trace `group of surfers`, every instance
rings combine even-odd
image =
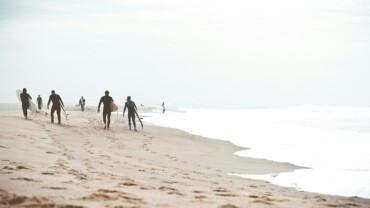
[[[98,112],[100,112],[100,107],[103,102],[103,115],[104,129],[109,129],[110,125],[110,119],[112,110],[111,107],[111,103],[114,102],[112,97],[108,95],[110,91],[106,90],[105,95],[101,97],[98,106]],[[54,112],[57,111],[58,120],[58,124],[61,125],[61,117],[60,113],[62,108],[64,108],[64,104],[60,96],[56,94],[54,90],[52,90],[47,105],[48,110],[51,102],[52,104],[51,111],[50,116],[51,114],[51,122],[54,123]],[[135,102],[131,100],[131,96],[127,96],[125,106],[123,112],[123,117],[124,117],[126,109],[128,110],[128,115],[129,127],[131,131],[131,120],[135,131],[137,131],[136,127],[135,116],[137,109]],[[27,93],[27,89],[23,87],[23,91],[20,95],[22,106],[23,113],[26,120],[28,119],[27,110],[30,105],[29,99],[33,98]],[[85,106],[85,101],[83,97],[82,97],[79,104],[80,104],[82,109],[83,109],[82,105]],[[39,109],[41,109],[40,101],[42,102],[40,95],[37,100],[39,105]],[[82,98],[84,102],[81,102]]]

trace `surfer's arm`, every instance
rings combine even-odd
[[[126,103],[123,111],[123,116],[124,118],[124,114],[126,110],[127,105]]]
[[[100,108],[102,101],[103,98],[101,98],[99,103],[98,106],[98,112],[100,112]]]
[[[49,96],[48,105],[47,103],[47,108],[49,108],[49,105],[51,101],[51,96]]]
[[[32,100],[32,98],[28,93],[28,97]]]

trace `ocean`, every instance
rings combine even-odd
[[[334,195],[370,198],[370,108],[347,107],[305,106],[278,108],[256,108],[234,109],[200,108],[182,108],[167,110],[163,115],[160,108],[146,115],[145,122],[161,126],[180,129],[190,133],[210,138],[230,141],[239,146],[249,148],[234,154],[247,157],[260,158],[281,162],[286,162],[308,168],[286,173],[274,173],[263,175],[250,175],[243,173],[229,173],[243,177],[264,180],[282,186],[293,187],[299,190]]]

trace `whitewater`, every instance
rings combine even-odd
[[[249,175],[241,173],[229,173],[238,176],[269,181],[278,185],[292,187],[300,190],[325,194],[370,198],[370,107],[341,107],[311,106],[302,106],[279,108],[248,108],[232,109],[210,108],[175,108],[168,110],[163,114],[160,108],[145,114],[145,122],[161,126],[180,129],[190,133],[214,139],[226,140],[247,149],[234,154],[246,157],[261,158],[275,161],[295,164],[304,168],[288,173],[272,173],[265,175]]]

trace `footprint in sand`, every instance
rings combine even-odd
[[[162,191],[166,191],[169,195],[175,195],[173,194],[181,196],[185,195],[183,194],[176,189],[171,187],[162,186],[158,188],[158,189]]]
[[[266,196],[259,196],[253,195],[249,195],[249,198],[257,199],[252,202],[255,203],[260,203],[268,205],[273,205],[273,201],[283,202],[290,201],[286,199],[276,200],[275,200],[265,195]]]
[[[28,170],[32,171],[32,167],[27,167],[23,165],[19,165],[19,163],[13,162],[9,162],[10,165],[8,166],[4,166],[0,171],[2,173],[13,173],[15,171]],[[13,165],[15,166],[12,166]]]
[[[52,207],[47,205],[49,205],[49,204],[47,199],[43,197],[40,198],[36,197],[29,198],[25,196],[15,195],[17,194],[12,194],[0,189],[0,193],[1,199],[0,203],[1,205],[5,205],[6,207],[10,206],[14,206],[18,207],[18,205],[20,205],[24,203],[27,203],[29,206],[31,202],[33,206],[34,207],[43,207],[47,208]],[[55,206],[51,206],[53,207],[55,207]],[[44,204],[45,206],[42,205]]]
[[[29,178],[23,177],[19,177],[17,178],[10,178],[10,180],[20,180],[30,182],[41,182],[43,181],[37,180],[36,180]]]
[[[116,201],[121,200],[130,204],[139,205],[147,204],[146,203],[143,199],[135,197],[127,193],[120,191],[116,190],[104,189],[99,189],[99,190],[87,196],[82,198],[84,200],[106,201]]]
[[[216,194],[217,196],[228,197],[238,197],[238,195],[230,193],[231,192],[227,189],[220,187],[215,189],[212,191],[217,193]]]
[[[163,181],[160,183],[173,184],[179,183],[180,182],[170,181]]]
[[[46,189],[59,190],[67,190],[67,188],[65,187],[43,187],[41,188]]]
[[[126,186],[136,186],[137,184],[131,181],[127,181],[127,182],[120,183],[117,185]]]
[[[55,175],[55,173],[53,172],[41,172],[41,174],[46,175]]]
[[[199,199],[200,200],[208,198],[207,197],[203,195],[198,195],[194,196],[195,199]]]
[[[320,196],[316,196],[313,198],[315,198],[317,202],[323,202],[328,201]]]
[[[156,190],[156,188],[151,186],[143,186],[139,188],[142,190]]]
[[[222,205],[217,208],[239,208],[237,206],[230,204],[224,204],[226,205]]]

